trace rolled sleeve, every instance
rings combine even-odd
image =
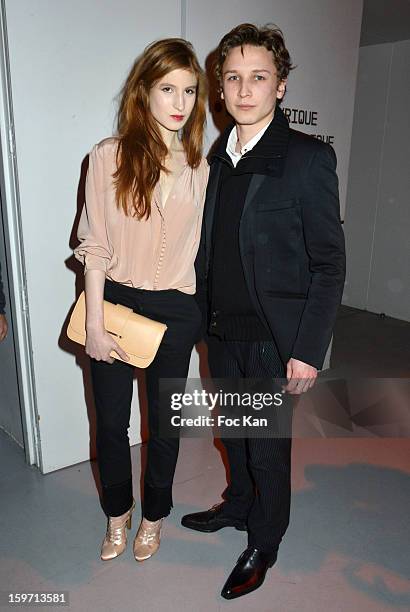
[[[84,266],[84,274],[87,270],[96,269],[106,272],[113,255],[107,232],[105,209],[105,190],[103,154],[102,147],[95,145],[89,155],[89,165],[86,179],[85,192],[85,203],[80,218],[77,235],[80,245],[74,251],[74,255]]]

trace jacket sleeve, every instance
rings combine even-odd
[[[3,288],[2,278],[1,273],[1,264],[0,266],[0,314],[5,314],[5,307],[6,303],[5,296]]]
[[[105,214],[105,184],[103,150],[103,146],[95,145],[89,155],[89,165],[86,179],[85,192],[85,203],[80,218],[77,235],[80,245],[74,251],[74,256],[84,264],[84,274],[87,270],[94,269],[106,271],[113,255],[107,232],[107,226]]]
[[[330,145],[322,143],[313,156],[307,173],[305,190],[302,205],[303,227],[306,248],[310,262],[311,283],[295,343],[292,352],[292,357],[321,369],[329,345],[343,291],[345,276],[345,246],[343,229],[341,225],[338,189],[338,181],[336,173],[336,156],[333,149]]]

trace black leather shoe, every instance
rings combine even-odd
[[[214,505],[211,509],[205,511],[184,515],[181,520],[181,524],[185,527],[195,530],[208,533],[217,531],[222,528],[227,527],[234,527],[238,530],[246,532],[247,528],[245,521],[231,518],[224,516],[223,513],[224,502],[222,502]]]
[[[233,599],[251,592],[255,590],[262,585],[268,568],[273,566],[277,558],[277,551],[271,554],[249,546],[239,557],[237,563],[226,582],[221,592],[222,597],[226,599]]]

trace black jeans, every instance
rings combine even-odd
[[[283,395],[284,403],[277,411],[278,427],[282,437],[268,438],[221,438],[228,455],[230,475],[230,482],[224,493],[224,515],[248,521],[248,544],[269,553],[276,551],[289,524],[291,488],[291,456],[292,396]],[[214,336],[207,336],[209,367],[213,378],[285,378],[285,367],[280,358],[274,342],[264,341],[256,342],[226,341]]]
[[[194,297],[176,290],[151,291],[132,288],[106,279],[104,293],[105,300],[132,308],[135,312],[164,323],[168,326],[154,361],[146,370],[146,383],[148,407],[149,438],[147,452],[147,463],[144,479],[144,492],[143,515],[149,520],[154,521],[168,515],[172,506],[172,486],[179,447],[179,438],[160,438],[159,433],[159,415],[161,408],[169,410],[168,406],[160,406],[166,396],[159,395],[159,379],[164,378],[187,378],[191,352],[201,324],[201,315]],[[134,367],[115,359],[113,364],[91,359],[91,372],[97,419],[96,441],[98,463],[102,488],[102,506],[107,516],[119,516],[129,509],[133,501],[131,462],[128,433],[133,389]]]

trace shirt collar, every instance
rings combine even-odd
[[[238,139],[236,126],[233,127],[229,135],[226,147],[226,151],[231,159],[234,166],[236,165],[243,155],[251,150],[257,144],[264,134],[270,125],[272,121],[272,119],[268,124],[261,129],[257,134],[242,147],[239,153],[236,152],[236,146]]]

